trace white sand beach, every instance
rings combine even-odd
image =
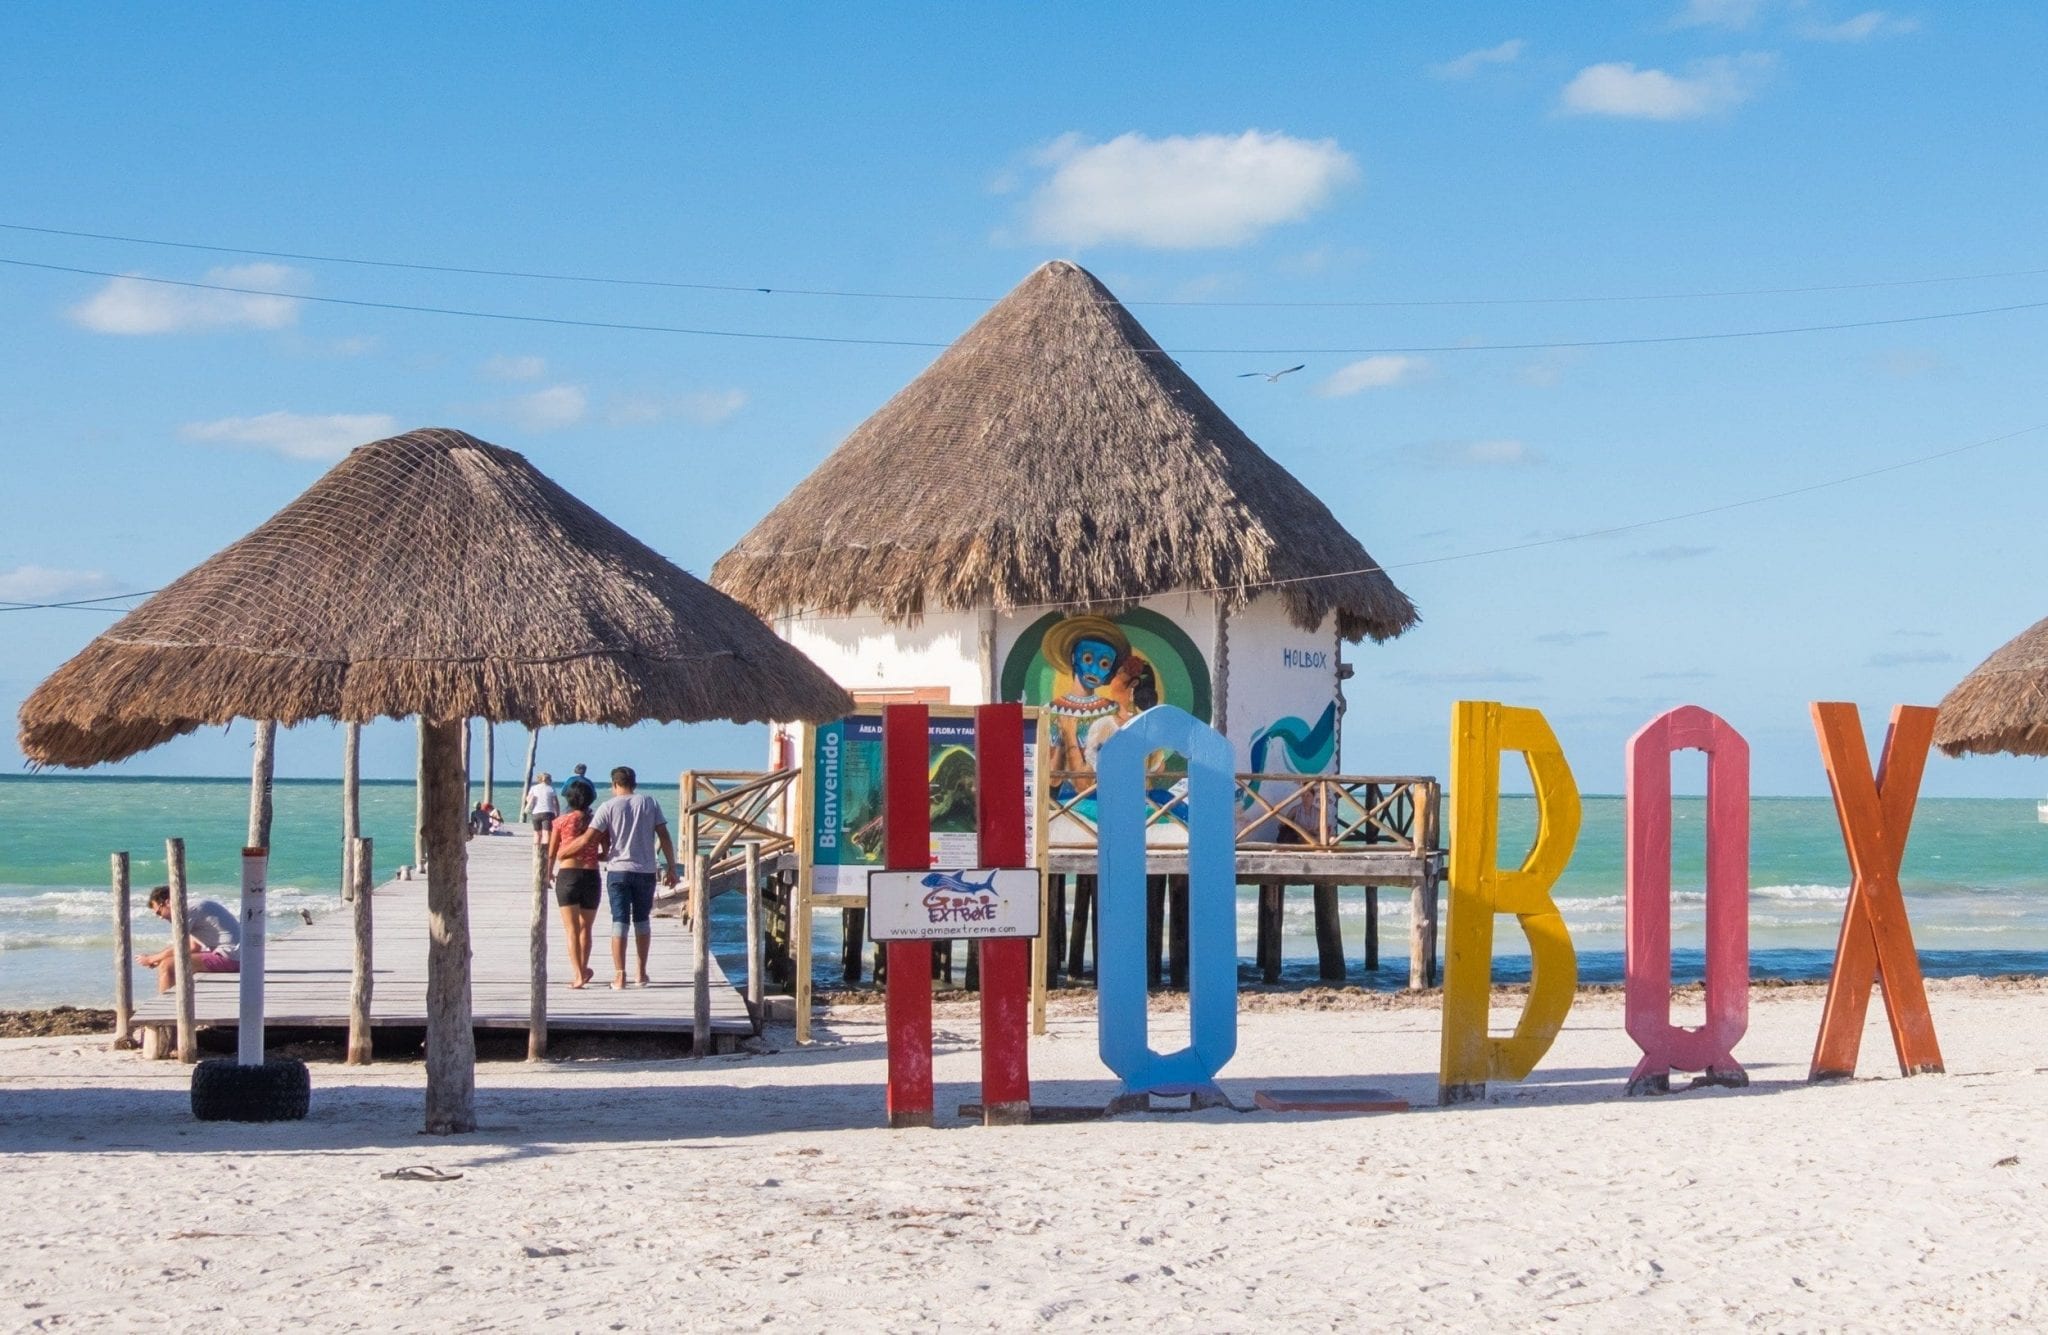
[[[1596,1329],[1693,1322],[1710,1328],[1951,1329],[2048,1325],[2048,990],[1964,979],[1929,988],[1950,1075],[1898,1080],[1875,1001],[1859,1080],[1814,1088],[1803,1079],[1821,1003],[1817,987],[1756,992],[1743,1045],[1752,1087],[1625,1100],[1620,1090],[1634,1058],[1616,996],[1585,997],[1537,1077],[1458,1111],[1434,1109],[1435,1008],[1247,1009],[1225,1087],[1247,1108],[1257,1088],[1374,1085],[1417,1102],[1416,1111],[1374,1117],[1213,1112],[988,1131],[946,1117],[930,1132],[883,1129],[880,1011],[841,1007],[809,1051],[771,1030],[768,1051],[707,1060],[490,1063],[479,1069],[481,1133],[448,1141],[419,1135],[421,1067],[315,1065],[311,1120],[280,1126],[196,1124],[186,1112],[187,1070],[67,1038],[0,1042],[0,1163],[8,1205],[0,1231],[0,1327],[11,1329],[277,1329],[649,1330],[751,1326],[811,1330],[1520,1328],[1539,1321]],[[1093,1015],[1071,1004],[1031,1053],[1040,1103],[1100,1103],[1113,1088],[1096,1057]],[[937,1069],[942,1113],[977,1096],[971,1020],[943,1013]],[[379,1176],[418,1163],[463,1175],[438,1184]]]

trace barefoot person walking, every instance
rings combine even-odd
[[[676,854],[663,813],[656,799],[636,793],[637,778],[633,768],[621,766],[611,770],[612,796],[598,808],[586,833],[562,846],[563,854],[575,854],[602,837],[606,870],[605,884],[612,920],[613,989],[623,989],[626,984],[626,936],[630,925],[636,939],[639,986],[649,985],[648,960],[651,938],[651,912],[658,879],[672,887],[679,883]],[[658,865],[655,856],[657,844],[663,861]]]
[[[589,828],[591,808],[595,798],[594,786],[580,779],[569,782],[563,795],[568,809],[553,820],[548,835],[548,859],[554,873],[555,893],[565,927],[565,942],[571,967],[570,989],[583,989],[594,975],[588,964],[592,948],[592,929],[602,893],[598,866],[602,840],[582,840]],[[573,842],[580,850],[570,855],[562,850]]]
[[[553,786],[549,772],[541,771],[534,776],[534,781],[522,799],[522,819],[530,819],[535,835],[536,847],[545,851],[550,842],[549,833],[551,825],[560,812],[560,798]]]

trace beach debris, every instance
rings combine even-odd
[[[459,1180],[464,1176],[461,1172],[450,1173],[430,1165],[413,1165],[383,1172],[379,1174],[380,1179],[385,1180],[436,1182],[449,1182]]]
[[[2005,1157],[1995,1162],[1993,1166],[1998,1168],[2015,1167],[2019,1165],[2020,1161],[2018,1154],[2013,1154]]]
[[[528,1259],[540,1259],[562,1257],[580,1254],[582,1249],[557,1245],[539,1246],[527,1245],[521,1249]]]

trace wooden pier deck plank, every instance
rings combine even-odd
[[[525,1028],[528,1022],[531,841],[522,830],[511,835],[473,838],[467,845],[474,1024],[480,1028]],[[656,915],[650,962],[651,987],[610,990],[609,916],[600,906],[592,955],[593,984],[581,990],[568,989],[560,919],[549,893],[549,1027],[555,1031],[689,1032],[692,1027],[692,935],[678,918]],[[346,907],[272,937],[266,942],[265,1022],[278,1026],[346,1027],[353,948],[351,913]],[[373,1026],[420,1027],[426,1023],[426,880],[389,880],[373,891]],[[239,1014],[238,976],[201,974],[194,981],[198,1023],[233,1026]],[[753,1031],[745,1000],[711,957],[712,1033],[749,1036]],[[160,994],[138,999],[133,1020],[140,1026],[175,1022],[174,997]]]

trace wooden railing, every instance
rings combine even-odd
[[[1242,850],[1284,850],[1292,852],[1347,852],[1367,847],[1393,853],[1439,849],[1440,787],[1436,779],[1418,776],[1239,774],[1236,778],[1238,820],[1236,846]],[[1098,845],[1095,816],[1096,778],[1093,772],[1077,771],[1049,774],[1048,841],[1052,852],[1090,851]],[[1185,827],[1185,801],[1176,787],[1178,776],[1156,775],[1157,788],[1147,796],[1147,828]],[[1163,800],[1155,794],[1162,789],[1173,795]],[[1418,840],[1417,812],[1422,814]]]

